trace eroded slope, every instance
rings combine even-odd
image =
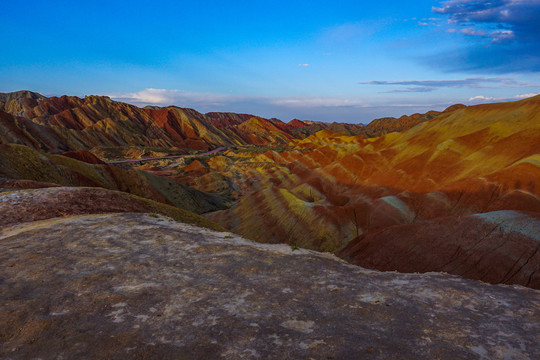
[[[325,130],[293,143],[293,147],[280,152],[267,151],[219,173],[231,176],[245,195],[231,209],[210,214],[210,218],[231,230],[256,241],[273,243],[284,242],[312,249],[335,252],[347,246],[340,254],[351,261],[376,268],[410,271],[446,271],[487,281],[514,283],[538,287],[537,275],[540,271],[540,260],[538,256],[538,236],[522,232],[512,219],[503,216],[499,224],[490,224],[483,216],[467,217],[471,215],[511,210],[535,220],[540,216],[540,96],[521,101],[455,108],[406,131],[369,139],[362,136],[344,136]],[[377,254],[365,250],[376,247],[379,235],[393,238],[379,248]],[[463,225],[479,231],[466,237],[458,237]],[[422,232],[423,226],[433,239],[425,237],[421,242],[411,234]],[[446,254],[460,253],[452,262]],[[444,244],[439,238],[451,239],[451,245]],[[476,258],[491,259],[486,264]],[[482,246],[475,247],[470,243],[481,242]],[[374,246],[363,246],[366,240]],[[517,245],[520,251],[509,251]],[[392,230],[397,225],[403,230]],[[493,234],[485,238],[492,228]],[[400,251],[393,246],[399,243]]]

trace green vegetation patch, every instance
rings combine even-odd
[[[153,212],[149,215],[156,218],[156,213],[169,217],[177,221],[194,225],[216,231],[223,232],[228,231],[220,225],[195,213],[177,208],[173,206],[157,202],[131,194],[125,194],[149,208]]]
[[[67,185],[63,177],[45,155],[29,147],[22,145],[10,144],[0,146],[0,173],[8,177],[19,179],[23,179]]]
[[[96,169],[94,165],[83,162],[66,156],[45,154],[52,162],[60,167],[63,167],[76,172],[105,188],[110,188],[110,184],[104,179]]]
[[[142,171],[136,171],[139,178],[143,179],[173,204],[181,208],[198,213],[202,213],[219,210],[226,209],[227,207],[224,199],[220,196],[213,194],[204,193],[191,188],[163,177],[158,176]]]

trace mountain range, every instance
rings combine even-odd
[[[105,96],[88,96],[81,98],[72,96],[46,97],[34,92],[22,91],[13,93],[0,93],[0,142],[5,143],[16,143],[26,145],[36,149],[53,153],[78,150],[88,150],[101,147],[136,146],[206,150],[217,146],[285,144],[294,139],[301,139],[321,130],[328,130],[349,135],[379,136],[390,131],[404,130],[432,117],[436,112],[420,115],[405,116],[399,119],[387,118],[376,120],[366,126],[361,124],[327,123],[308,121],[304,122],[297,119],[285,123],[277,119],[268,119],[246,114],[222,113],[212,113],[202,114],[192,109],[171,106],[163,108],[152,106],[141,108],[124,103],[114,101]]]

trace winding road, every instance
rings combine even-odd
[[[192,157],[203,156],[213,154],[222,151],[226,149],[226,147],[220,147],[213,150],[204,153],[196,154],[177,155],[171,156],[154,157],[146,158],[133,159],[119,160],[106,161],[107,164],[117,164],[121,163],[138,162],[155,160],[168,159],[178,158],[185,157]]]

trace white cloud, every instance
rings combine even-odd
[[[540,93],[526,93],[528,94],[523,94],[515,95],[514,98],[517,99],[522,99],[535,96],[540,95]]]
[[[306,63],[301,63],[297,65],[300,67],[309,67],[310,64]]]
[[[469,102],[497,102],[510,101],[523,99],[539,95],[539,93],[528,93],[526,94],[519,94],[511,97],[499,98],[492,97],[479,95],[480,96],[475,96],[468,99]]]
[[[491,37],[493,42],[500,42],[513,39],[515,37],[515,33],[511,30],[497,30],[490,33],[490,37]]]
[[[488,97],[480,95],[479,96],[475,96],[468,99],[468,101],[475,101],[479,100],[484,101],[490,101],[497,100],[493,97]]]
[[[285,98],[268,99],[269,103],[275,105],[289,107],[358,107],[356,108],[365,107],[371,107],[366,102],[359,99],[344,99],[324,97],[291,97]]]
[[[174,89],[162,89],[149,88],[133,93],[117,93],[105,94],[115,100],[138,104],[166,106],[168,105],[189,106],[195,106],[222,105],[227,102],[241,99],[241,97],[237,97],[230,95],[207,93],[187,92]]]
[[[477,30],[473,28],[466,28],[459,31],[462,32],[460,33],[470,36],[484,36],[487,34],[485,30]]]
[[[117,94],[111,94],[110,97],[114,99],[115,98],[119,98],[128,99],[135,102],[155,104],[159,104],[163,105],[172,103],[174,100],[174,96],[179,92],[176,90],[156,89],[152,88],[148,88],[135,93]]]

